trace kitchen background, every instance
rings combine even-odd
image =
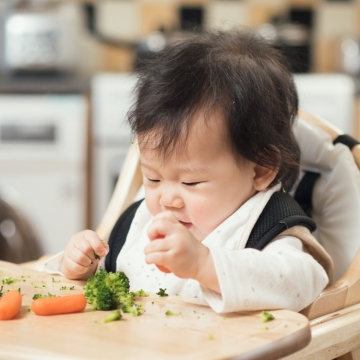
[[[135,83],[135,75],[138,61],[149,56],[174,39],[206,27],[226,29],[234,27],[252,28],[273,41],[274,45],[281,48],[290,61],[299,91],[301,107],[326,118],[345,131],[360,138],[360,103],[358,99],[360,79],[360,0],[164,0],[112,0],[90,1],[2,0],[0,4],[0,259],[20,263],[62,250],[72,234],[86,228],[95,229],[108,203],[131,139],[130,131],[124,120],[132,99],[131,90]]]

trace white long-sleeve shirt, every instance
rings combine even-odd
[[[148,265],[145,261],[144,248],[149,241],[147,234],[147,230],[153,218],[146,206],[145,201],[141,204],[135,215],[125,243],[117,259],[117,271],[124,271],[130,280],[131,290],[137,290],[142,289],[148,292],[156,293],[161,288],[165,288],[168,294],[177,294],[186,300],[201,299],[218,313],[249,310],[258,310],[282,308],[299,311],[314,301],[327,284],[329,280],[324,268],[310,255],[303,250],[303,244],[300,239],[292,236],[279,236],[261,251],[248,248],[244,248],[252,228],[276,188],[258,193],[249,200],[205,238],[202,243],[210,249],[221,290],[220,294],[204,287],[193,279],[181,279],[172,274],[166,274],[162,272],[153,264]],[[47,262],[44,269],[48,272],[58,272],[62,254],[59,254]]]

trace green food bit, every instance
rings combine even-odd
[[[66,290],[68,288],[65,286],[63,286],[59,289],[62,290]]]
[[[53,278],[52,277],[52,282],[55,283],[59,283],[62,281],[60,280],[56,280]]]
[[[127,304],[123,304],[122,307],[122,311],[125,313],[129,313],[133,316],[138,316],[142,314],[143,314],[144,310],[143,305],[139,304],[132,304],[134,305]]]
[[[40,285],[39,283],[38,285],[33,283],[30,284],[34,286],[34,288],[46,288],[46,285],[42,284]]]
[[[75,290],[75,286],[71,286],[70,288],[69,286],[69,290]]]
[[[122,318],[122,315],[121,315],[119,310],[116,310],[114,311],[108,316],[101,321],[104,323],[106,323],[119,320]]]
[[[166,287],[165,289],[159,288],[159,292],[155,293],[161,297],[165,297],[169,295],[166,293]]]
[[[34,300],[42,298],[50,298],[55,297],[57,296],[49,293],[47,295],[39,294],[35,294],[32,299]]]
[[[262,311],[261,323],[262,322],[267,322],[275,319],[273,315],[271,313],[264,311]]]
[[[21,280],[12,277],[8,277],[2,280],[2,284],[4,284],[8,285],[12,284],[16,282],[18,282]]]
[[[1,286],[0,291],[0,296],[1,298],[3,294],[2,289],[3,291],[3,286]]]
[[[138,291],[134,292],[135,297],[136,296],[143,297],[147,297],[150,295],[147,293],[142,289],[141,289]]]
[[[214,338],[213,334],[209,334],[208,339],[209,340],[214,340]]]
[[[94,258],[96,259],[100,259],[100,257],[94,250]]]
[[[168,316],[174,316],[181,315],[181,312],[173,312],[170,310],[168,310],[164,313]]]

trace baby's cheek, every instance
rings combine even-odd
[[[193,215],[192,217],[194,226],[200,230],[200,231],[206,235],[207,235],[213,231],[218,225],[216,210],[215,208],[210,208],[206,206],[200,206],[193,209]]]
[[[154,216],[161,212],[161,209],[158,201],[156,201],[156,197],[154,195],[146,194],[145,200],[146,202],[147,207],[152,216]]]
[[[218,206],[212,205],[214,206],[207,206],[197,207],[194,212],[194,219],[193,223],[204,235],[208,235],[218,227],[230,214],[226,211],[217,205]]]

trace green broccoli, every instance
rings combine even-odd
[[[122,318],[122,315],[121,315],[119,310],[116,310],[114,311],[108,316],[101,321],[104,323],[106,323],[119,320]]]
[[[136,296],[143,297],[148,297],[149,295],[150,294],[146,292],[142,289],[141,289],[138,291],[134,292],[135,297]]]
[[[159,292],[155,293],[161,297],[165,297],[169,295],[166,293],[166,287],[165,289],[159,288]]]
[[[95,275],[91,275],[84,287],[84,294],[89,304],[92,304],[92,308],[95,310],[114,310],[122,303],[133,302],[134,296],[129,290],[130,286],[128,277],[126,276],[124,272],[108,272],[100,268]]]
[[[274,316],[270,313],[265,311],[262,311],[261,323],[262,321],[263,323],[269,321],[274,320]]]
[[[134,305],[127,304],[123,304],[122,307],[122,311],[125,313],[129,313],[133,316],[137,316],[141,315],[144,311],[143,305],[139,304],[132,304]]]

